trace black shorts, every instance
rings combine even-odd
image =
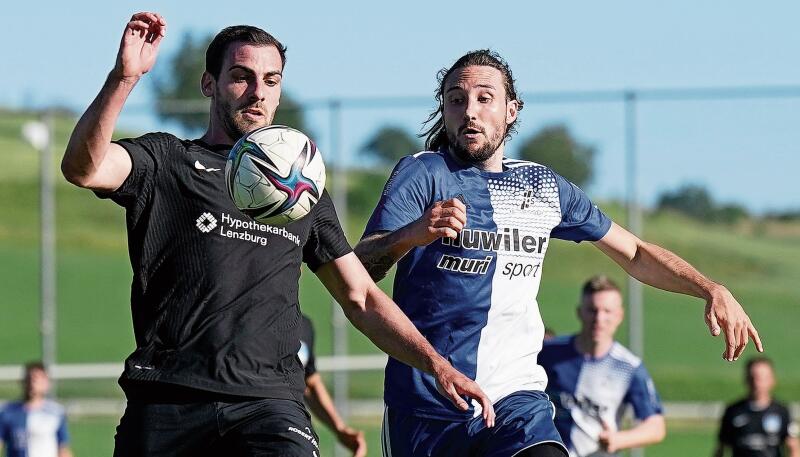
[[[154,395],[129,395],[127,406],[116,432],[114,457],[203,456],[260,456],[319,457],[318,437],[312,427],[310,417],[303,404],[294,400],[276,399],[260,399],[227,396],[180,388],[169,388]]]

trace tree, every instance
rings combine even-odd
[[[416,137],[409,133],[405,129],[395,126],[383,126],[363,145],[361,152],[372,156],[384,163],[395,163],[404,156],[418,152],[422,149],[421,143]]]
[[[205,52],[214,35],[202,35],[196,36],[188,32],[184,34],[179,48],[174,55],[166,59],[166,64],[159,67],[160,71],[153,78],[155,92],[157,100],[156,110],[160,119],[177,122],[188,131],[204,131],[208,125],[209,100],[200,91],[201,76],[205,70]],[[304,119],[302,106],[284,91],[281,97],[281,102],[272,123],[287,125],[309,134]]]
[[[736,204],[717,205],[706,188],[698,184],[685,184],[673,192],[665,192],[660,195],[657,207],[658,211],[667,210],[676,211],[698,220],[708,222],[718,222],[728,224],[733,224],[750,216],[743,206]]]
[[[551,125],[543,128],[523,144],[520,150],[520,158],[546,165],[577,185],[583,187],[590,183],[593,175],[593,160],[596,149],[592,146],[583,144],[573,137],[565,125]]]
[[[705,187],[697,184],[686,184],[672,192],[667,191],[661,194],[659,198],[657,207],[659,211],[666,210],[673,210],[694,218],[699,219],[710,218],[714,210],[714,203],[709,193]]]

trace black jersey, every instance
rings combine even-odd
[[[300,348],[298,352],[298,356],[304,368],[305,376],[307,378],[317,372],[316,366],[314,346],[315,336],[315,332],[311,320],[303,313],[300,328]]]
[[[767,408],[761,409],[756,408],[750,400],[744,399],[727,407],[723,416],[719,433],[719,441],[732,448],[734,457],[779,457],[784,455],[783,449],[786,438],[791,434],[795,434],[788,409],[783,405],[777,402],[772,402]]]
[[[330,196],[324,193],[309,215],[282,227],[256,223],[237,210],[227,193],[224,175],[225,162],[230,146],[210,146],[198,140],[186,141],[161,132],[119,141],[132,157],[133,169],[120,188],[100,197],[107,197],[126,208],[129,252],[133,271],[131,306],[137,349],[126,359],[121,385],[135,381],[154,381],[230,395],[301,400],[304,388],[303,369],[298,360],[300,317],[297,290],[302,261],[313,270],[352,251],[340,227]]]

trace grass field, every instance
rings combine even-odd
[[[667,424],[668,430],[667,437],[663,442],[645,449],[647,457],[690,457],[710,455],[714,445],[717,424],[710,422],[683,422],[671,421]],[[101,417],[87,417],[70,420],[70,431],[72,435],[72,444],[75,455],[81,457],[108,456],[112,454],[114,431],[119,419],[105,416]],[[364,430],[367,438],[368,455],[380,455],[380,419],[361,419],[352,422],[352,426]],[[331,456],[336,443],[331,433],[319,423],[315,423],[315,428],[320,437],[321,456]]]
[[[795,326],[800,319],[800,290],[795,286],[800,275],[800,223],[777,224],[753,221],[735,227],[701,224],[676,215],[660,214],[645,217],[645,237],[679,253],[717,280],[724,282],[746,306],[763,337],[769,356],[775,358],[780,381],[778,395],[788,400],[800,400],[800,366],[794,353],[800,342]],[[77,189],[60,180],[57,189],[58,259],[58,360],[63,363],[120,361],[132,350],[133,342],[128,299],[131,273],[127,257],[123,211],[111,202],[99,200],[88,191]],[[35,155],[19,139],[19,127],[25,116],[0,114],[0,157],[5,165],[0,172],[0,250],[0,364],[20,363],[39,356],[38,327],[38,193]],[[729,364],[721,360],[722,340],[709,337],[702,318],[702,303],[698,300],[645,288],[645,359],[663,397],[670,400],[728,400],[741,394],[741,364]],[[591,246],[554,241],[548,254],[539,300],[544,320],[560,334],[577,330],[574,310],[581,281],[593,274],[604,271],[621,281],[625,278],[619,269]],[[319,354],[330,354],[331,334],[327,324],[331,311],[330,298],[314,276],[305,272],[302,278],[301,302],[303,309],[317,321]],[[360,204],[350,206],[356,212],[348,222],[349,238],[354,242],[380,190],[364,188],[363,182],[381,182],[372,175],[352,173],[350,186]],[[351,390],[355,396],[378,396],[383,386],[381,373],[354,374]],[[377,351],[368,340],[351,328],[350,345],[352,353],[371,353]],[[59,119],[56,151],[62,151],[70,121]],[[621,210],[616,204],[603,205],[615,220],[623,221]],[[61,393],[80,396],[81,389],[63,384]],[[380,285],[389,290],[392,281],[386,280]],[[626,341],[624,328],[619,339]]]

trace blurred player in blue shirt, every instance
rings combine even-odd
[[[649,375],[641,360],[613,338],[624,314],[621,294],[618,286],[606,276],[595,276],[584,284],[577,313],[582,326],[578,334],[546,340],[538,359],[548,376],[547,392],[556,406],[555,425],[573,457],[612,455],[619,450],[660,442],[665,437],[665,427],[660,400]],[[627,405],[631,405],[638,423],[632,429],[620,430],[620,420]]]
[[[0,443],[6,447],[6,457],[71,457],[64,407],[46,397],[50,387],[50,381],[44,366],[39,362],[26,364],[23,385],[23,400],[6,404],[0,411]]]

